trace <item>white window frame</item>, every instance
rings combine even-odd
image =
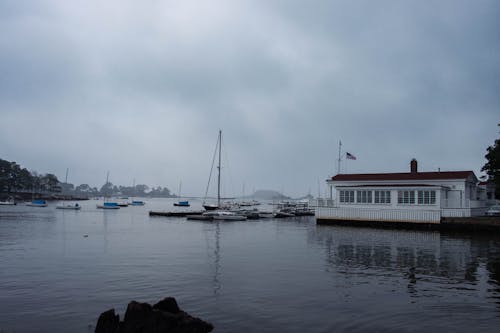
[[[398,205],[412,205],[416,204],[415,191],[413,190],[398,190]]]
[[[391,191],[385,190],[375,190],[374,197],[374,203],[377,204],[390,204],[391,202]]]
[[[356,190],[356,203],[361,204],[369,204],[373,203],[373,198],[372,191],[370,190]]]
[[[339,190],[339,203],[349,204],[350,203],[355,203],[354,192],[356,191],[352,190]]]
[[[419,205],[435,205],[436,203],[436,191],[434,190],[418,190],[417,193],[417,201]]]

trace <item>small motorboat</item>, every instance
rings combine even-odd
[[[129,203],[132,206],[144,206],[145,204],[145,202],[143,201],[137,200],[133,200],[133,201]]]
[[[77,203],[73,204],[60,205],[56,206],[56,209],[75,210],[80,210],[81,208],[81,206]]]
[[[102,209],[118,209],[121,207],[115,202],[105,202],[102,204],[96,204],[97,208]]]
[[[16,205],[16,204],[15,200],[11,197],[10,197],[5,201],[0,201],[0,205]]]
[[[285,210],[279,210],[274,214],[274,218],[285,218],[294,217],[296,216],[293,212]]]
[[[247,220],[247,217],[243,215],[238,214],[228,211],[216,210],[214,211],[204,212],[202,215],[206,217],[210,217],[214,220],[235,221],[240,221]]]
[[[218,209],[219,207],[218,205],[212,204],[203,204],[204,209],[208,211],[212,211]]]
[[[274,217],[274,213],[273,212],[269,212],[259,211],[259,218],[272,218]]]
[[[185,207],[189,207],[190,206],[189,201],[179,201],[179,202],[172,204],[175,206]]]
[[[47,207],[48,205],[46,201],[44,200],[32,200],[31,202],[26,204],[27,206],[36,207]]]

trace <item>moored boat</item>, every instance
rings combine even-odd
[[[80,210],[81,208],[81,206],[77,203],[73,204],[60,205],[56,206],[56,209],[75,210]]]
[[[189,201],[185,200],[180,200],[172,205],[176,206],[185,207],[190,207]],[[180,182],[179,185],[178,197],[179,199],[181,198],[181,194],[182,182]]]
[[[215,211],[206,212],[202,214],[202,215],[206,217],[210,217],[214,220],[235,221],[242,221],[247,219],[247,217],[243,215],[228,211],[219,210],[215,210]]]
[[[11,197],[8,198],[8,199],[4,201],[0,201],[0,205],[15,205],[17,204],[13,198]]]
[[[295,217],[296,215],[290,211],[282,210],[278,210],[274,215],[275,218],[282,218]]]
[[[100,209],[118,209],[121,207],[115,202],[105,202],[102,204],[97,204],[96,207]]]
[[[219,206],[215,204],[203,204],[203,207],[208,211],[210,211],[215,210],[219,208]]]
[[[132,206],[144,206],[145,204],[145,202],[144,201],[136,200],[132,200],[132,202],[128,203]]]
[[[29,203],[25,204],[28,206],[35,207],[47,207],[48,205],[46,201],[41,199],[39,200],[33,200]]]

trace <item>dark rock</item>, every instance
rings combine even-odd
[[[95,331],[97,333],[158,333],[162,332],[169,333],[205,333],[214,330],[212,325],[198,318],[193,317],[179,308],[175,299],[171,297],[167,297],[153,306],[147,303],[140,303],[135,301],[129,302],[123,321],[119,323],[119,316],[115,316],[114,310],[108,310],[100,315]]]
[[[153,306],[153,309],[156,309],[161,311],[173,313],[177,313],[181,311],[174,297],[167,297]]]
[[[104,312],[99,316],[97,324],[95,330],[96,333],[113,333],[118,331],[120,321],[119,320],[119,315],[115,315],[115,313],[114,309],[110,309],[110,310]]]

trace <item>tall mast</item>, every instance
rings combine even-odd
[[[106,200],[107,194],[106,192],[108,191],[106,191],[107,185],[109,181],[109,171],[107,171],[106,178],[105,189],[105,193],[103,195],[103,202],[107,201]]]
[[[218,207],[220,207],[220,182],[221,164],[221,130],[219,130],[219,143],[218,162],[218,196],[217,194],[218,202]]]

